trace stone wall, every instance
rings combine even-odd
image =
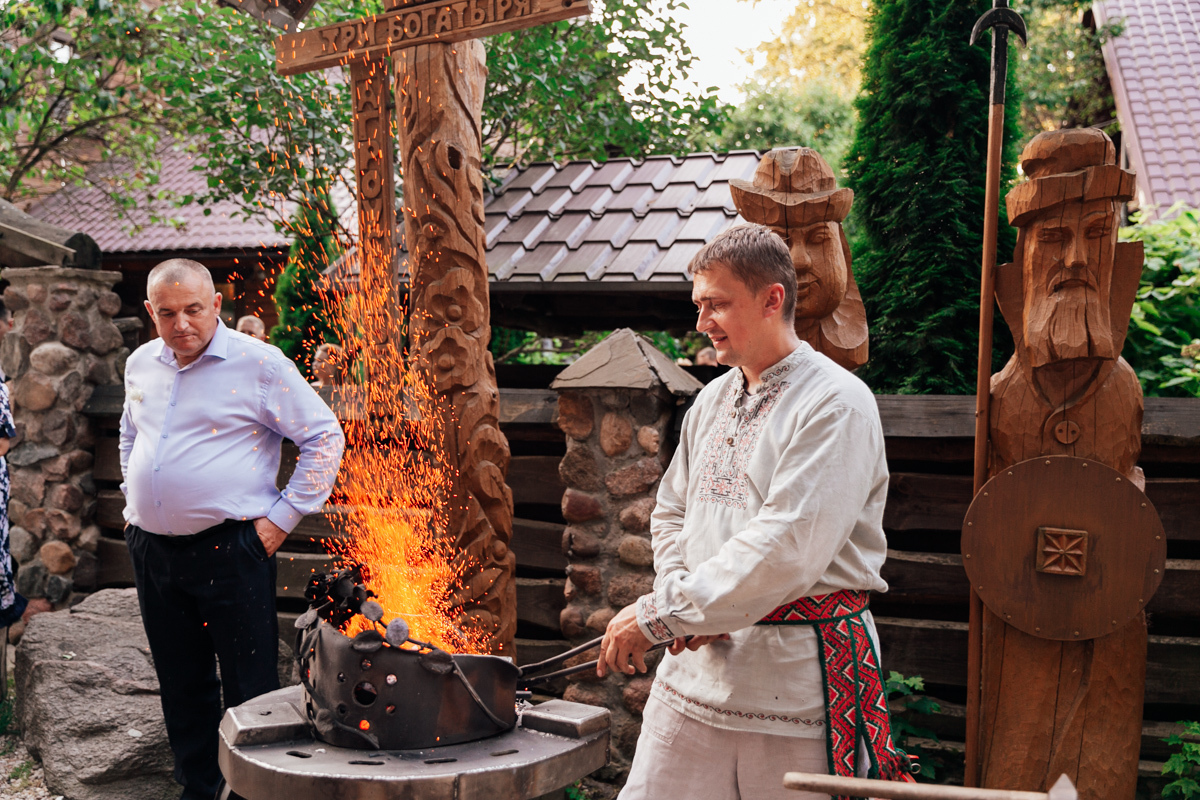
[[[123,346],[123,335],[111,318],[120,311],[120,299],[110,288],[122,278],[120,272],[51,267],[5,269],[1,276],[10,283],[2,298],[14,316],[14,328],[0,341],[0,362],[8,378],[17,431],[7,458],[12,486],[9,507],[11,553],[19,565],[17,590],[31,601],[26,615],[65,607],[74,591],[92,591],[96,578],[95,550],[101,531],[92,523],[96,504],[92,472],[95,438],[89,419],[80,413],[96,386],[120,383],[129,350]],[[18,622],[9,634],[14,641],[20,636],[24,625]]]
[[[566,488],[561,506],[567,523],[562,544],[568,560],[565,607],[561,614],[562,632],[575,646],[601,635],[616,612],[652,589],[654,576],[649,527],[659,481],[670,459],[676,419],[681,403],[702,386],[655,350],[646,360],[649,343],[628,331],[618,332],[562,373],[554,386],[559,392],[559,426],[566,435],[567,451],[559,467]],[[572,676],[563,698],[609,708],[612,713],[611,763],[596,777],[621,782],[632,758],[640,731],[641,717],[661,652],[649,655],[650,673],[632,676],[613,674],[601,681],[591,671]],[[567,662],[568,666],[596,658],[595,649]],[[676,370],[666,384],[654,368]]]

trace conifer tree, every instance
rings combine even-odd
[[[340,253],[333,235],[334,218],[327,188],[323,185],[317,185],[307,193],[290,227],[293,240],[285,267],[277,280],[274,297],[280,320],[271,332],[270,339],[308,375],[312,356],[319,343],[335,340],[334,330],[322,301],[320,286],[323,271]]]
[[[855,140],[844,163],[855,198],[858,232],[854,245],[854,269],[867,309],[871,335],[870,360],[858,373],[876,392],[974,394],[978,338],[979,294],[989,100],[990,32],[972,47],[968,38],[975,20],[992,5],[986,0],[873,0],[861,92],[856,102],[860,117]],[[1001,199],[1015,172],[1019,103],[1012,75],[1021,64],[1010,44]],[[1000,202],[999,263],[1010,261],[1015,239]],[[1008,331],[997,312],[997,363],[1002,364]]]

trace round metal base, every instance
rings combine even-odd
[[[339,748],[312,739],[303,712],[302,688],[291,687],[264,695],[226,712],[220,728],[219,763],[231,790],[250,800],[305,800],[311,798],[346,800],[386,800],[390,798],[420,800],[513,800],[535,798],[568,785],[606,764],[609,736],[609,712],[605,709],[557,700],[537,705],[524,712],[517,728],[490,738],[469,743],[419,750],[375,750]]]

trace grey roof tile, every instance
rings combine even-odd
[[[586,184],[589,177],[596,171],[597,167],[594,163],[585,161],[570,162],[557,171],[544,188],[568,188],[574,191],[579,191]]]
[[[561,189],[547,189],[536,195],[524,207],[521,213],[542,212],[547,212],[552,215],[556,216],[574,195],[569,189],[563,188]]]
[[[665,188],[677,168],[676,160],[667,156],[649,158],[637,168],[629,178],[626,185],[649,184],[659,191]]]
[[[540,238],[541,242],[557,242],[573,248],[578,246],[584,239],[585,234],[596,223],[590,214],[582,212],[572,212],[564,214],[543,232]]]
[[[544,270],[552,274],[558,262],[567,256],[570,251],[562,244],[545,242],[532,249],[528,250],[515,267],[514,275],[529,276],[536,275],[540,278]]]
[[[717,155],[710,153],[688,155],[676,170],[671,179],[671,183],[690,183],[702,189],[707,187],[711,181],[719,165]]]
[[[722,208],[715,210],[698,210],[692,213],[681,230],[675,236],[677,242],[687,241],[705,243],[730,226],[731,219]]]
[[[626,245],[608,266],[605,274],[606,280],[610,275],[627,274],[638,276],[645,270],[647,266],[661,258],[660,248],[654,243],[631,243]]]
[[[655,197],[649,209],[673,210],[685,215],[691,213],[693,206],[693,202],[699,195],[701,191],[694,183],[688,182],[684,183],[671,183]]]
[[[613,190],[605,184],[604,186],[588,186],[572,197],[564,207],[563,211],[590,211],[597,214],[602,213],[609,198],[613,197]]]
[[[486,245],[490,247],[495,244],[499,235],[511,222],[507,215],[500,213],[491,213],[490,207],[485,216],[485,220],[484,224],[486,241]]]
[[[525,189],[536,192],[542,189],[549,180],[554,176],[556,169],[552,164],[542,163],[536,163],[522,170],[520,175],[505,187],[507,191],[518,189]]]
[[[514,189],[490,198],[485,198],[485,203],[488,211],[506,213],[513,219],[519,217],[524,207],[534,196],[529,191],[521,189]]]
[[[1165,210],[1179,200],[1200,207],[1200,158],[1189,155],[1200,152],[1200,6],[1193,0],[1098,0],[1093,5],[1097,24],[1122,23],[1122,34],[1107,41],[1103,50],[1130,159],[1138,175],[1138,185],[1144,203]]]
[[[593,242],[602,241],[611,243],[615,247],[620,248],[626,244],[632,231],[637,227],[638,220],[633,214],[614,211],[609,211],[584,233],[583,242]]]
[[[722,208],[728,210],[731,214],[737,212],[734,204],[728,182],[714,181],[695,203],[695,209],[707,209]]]
[[[502,243],[520,243],[528,248],[535,245],[541,234],[549,225],[551,221],[548,216],[537,214],[526,214],[516,221],[511,223],[498,235],[497,242]]]
[[[583,245],[576,250],[570,251],[559,265],[554,276],[554,280],[561,280],[568,276],[575,275],[586,276],[591,272],[597,269],[602,272],[604,267],[611,261],[616,252],[612,246],[607,243],[592,243]]]
[[[630,235],[630,242],[654,242],[664,248],[669,247],[675,239],[685,220],[677,211],[655,211],[649,213],[638,225]]]
[[[754,151],[742,151],[728,154],[713,176],[713,181],[728,181],[732,179],[751,179],[757,167],[761,157]]]
[[[653,186],[644,185],[630,185],[612,197],[605,205],[606,210],[610,212],[616,210],[632,211],[640,216],[646,211],[655,194]]]
[[[634,170],[634,165],[630,159],[614,159],[606,163],[587,179],[587,186],[607,186],[617,193],[623,189]]]

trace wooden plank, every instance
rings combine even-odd
[[[302,599],[310,578],[315,573],[332,571],[333,565],[332,557],[324,553],[302,553],[281,552],[277,553],[277,575],[276,598],[295,598]]]
[[[945,554],[910,552],[889,549],[881,574],[889,586],[889,590],[879,597],[889,603],[934,604],[967,604],[969,597],[969,583],[959,554]]]
[[[1144,443],[1170,443],[1176,446],[1200,446],[1200,398],[1173,398],[1145,397],[1144,402],[1144,414],[1142,432]]]
[[[514,504],[537,504],[559,506],[566,488],[558,472],[558,466],[561,459],[555,456],[516,456],[511,459],[506,482],[512,488]]]
[[[301,542],[329,539],[342,538],[340,519],[342,515],[350,513],[348,508],[327,505],[322,513],[305,516],[289,535],[288,541]]]
[[[119,417],[123,414],[124,392],[123,384],[95,386],[89,399],[81,411],[84,415],[95,417],[107,416],[112,417]]]
[[[517,578],[517,620],[550,631],[560,631],[560,613],[565,606],[564,588],[566,579],[535,579]]]
[[[120,465],[119,439],[115,437],[101,437],[96,439],[93,472],[94,479],[99,480],[122,482],[123,478]]]
[[[967,472],[971,471],[973,460],[973,438],[957,438],[935,439],[916,437],[887,437],[885,441],[885,452],[889,465],[907,461],[926,462],[945,462],[962,464],[961,470]]]
[[[568,562],[562,550],[562,534],[565,526],[561,524],[516,518],[513,519],[513,536],[510,548],[515,554],[518,567],[530,567],[565,571]]]
[[[879,598],[886,603],[963,605],[968,602],[969,584],[962,566],[962,555],[913,552],[890,549],[881,573],[890,589]],[[1162,584],[1150,601],[1146,610],[1152,614],[1180,618],[1192,618],[1200,620],[1200,560],[1182,559],[1168,559]]]
[[[518,665],[536,663],[560,654],[570,649],[571,645],[568,641],[560,639],[545,640],[518,638],[514,641],[516,649],[516,661]]]
[[[970,476],[899,472],[891,474],[883,527],[892,530],[928,530],[961,531],[963,519],[972,499],[972,485]],[[1200,541],[1200,479],[1152,478],[1147,480],[1146,493],[1160,514],[1168,540]]]
[[[907,676],[920,675],[928,683],[966,686],[966,656],[967,624],[959,622],[905,619],[892,617],[874,617],[881,644],[881,658],[885,671],[895,670]],[[1171,637],[1151,635],[1149,639],[1145,703],[1200,704],[1200,637]]]
[[[343,65],[353,60],[377,60],[385,58],[397,49],[438,42],[447,43],[488,36],[589,14],[590,8],[586,0],[445,0],[415,4],[414,0],[401,0],[401,9],[362,20],[355,20],[280,36],[275,42],[277,71],[284,76]]]
[[[97,588],[117,588],[134,586],[133,569],[125,540],[102,537],[97,542],[96,558],[97,562]]]
[[[502,389],[500,391],[500,408],[499,419],[501,426],[517,424],[528,425],[554,425],[557,419],[557,393],[547,389]]]
[[[893,530],[961,530],[964,518],[972,499],[972,478],[968,475],[947,475],[912,473],[895,473],[890,476],[887,502],[884,515],[884,527]]]
[[[974,438],[975,400],[973,396],[935,395],[875,395],[885,437],[954,438]]]
[[[121,532],[125,524],[123,513],[126,503],[124,494],[118,489],[100,489],[96,496],[97,502],[95,520],[100,526]]]
[[[1200,480],[1192,479],[1147,479],[1146,493],[1159,513],[1168,540],[1200,541]]]

